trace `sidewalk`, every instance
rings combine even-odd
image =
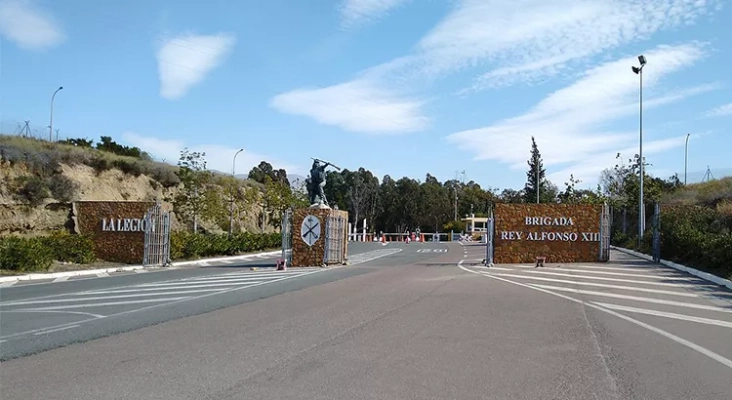
[[[235,256],[221,257],[184,261],[173,262],[172,266],[163,268],[159,267],[148,268],[140,265],[112,267],[108,268],[79,270],[47,273],[33,273],[21,275],[6,276],[0,277],[0,284],[19,281],[49,279],[91,275],[95,275],[153,269],[174,269],[185,266],[201,266],[213,262],[232,262],[249,260],[253,258],[272,257],[281,254],[281,250],[267,252],[253,253]]]

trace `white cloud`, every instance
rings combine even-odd
[[[562,188],[564,182],[567,182],[571,174],[576,179],[580,179],[584,185],[595,185],[599,180],[601,172],[606,169],[611,169],[621,161],[616,158],[617,154],[620,153],[623,162],[627,164],[629,159],[639,152],[639,147],[637,143],[635,146],[630,146],[620,149],[593,154],[592,157],[586,158],[570,167],[559,170],[548,174],[547,178]],[[685,143],[686,135],[676,137],[658,140],[644,142],[643,149],[644,157],[647,163],[653,164],[649,158],[656,154],[662,153],[677,147],[683,147]],[[647,173],[655,175],[662,178],[668,178],[668,170],[660,169],[656,169],[651,165],[647,167]]]
[[[122,140],[129,145],[137,147],[149,153],[157,160],[176,165],[180,155],[180,151],[187,147],[191,151],[206,152],[207,169],[228,173],[232,171],[234,156],[239,149],[233,147],[209,144],[197,146],[189,145],[179,140],[165,140],[125,131],[122,135]],[[245,150],[236,156],[236,174],[245,174],[262,161],[267,161],[276,168],[283,168],[290,174],[303,173],[303,168],[270,157]]]
[[[609,123],[638,112],[638,77],[629,68],[636,61],[634,56],[601,65],[589,70],[574,84],[552,93],[523,115],[508,119],[487,127],[454,133],[447,137],[449,141],[466,151],[473,153],[478,160],[492,160],[510,165],[514,168],[524,168],[530,150],[531,136],[535,137],[546,167],[556,167],[562,164],[572,163],[564,170],[552,175],[563,182],[571,172],[578,176],[595,178],[597,168],[603,169],[614,164],[607,162],[607,155],[614,157],[617,150],[632,146],[637,139],[637,132],[616,132],[605,128]],[[705,85],[664,94],[655,88],[663,77],[680,69],[692,65],[705,55],[700,45],[692,43],[673,47],[661,46],[645,53],[649,63],[644,70],[644,87],[649,95],[644,102],[644,108],[649,109],[717,88],[717,85]],[[649,149],[663,150],[662,142],[648,144]]]
[[[710,111],[707,115],[711,117],[732,116],[732,103],[722,105]]]
[[[393,134],[417,131],[426,128],[430,120],[422,115],[423,101],[398,95],[394,91],[380,86],[367,79],[358,79],[350,82],[328,87],[312,89],[307,88],[299,89],[278,95],[272,99],[270,105],[279,111],[284,113],[309,117],[322,124],[336,126],[348,131],[372,134]]]
[[[236,41],[233,35],[223,33],[215,35],[203,35],[185,34],[165,39],[157,52],[158,69],[161,86],[160,94],[163,98],[174,100],[182,97],[194,86],[200,82],[214,69],[220,65],[231,52]]]
[[[655,32],[693,22],[712,9],[717,0],[704,1],[688,0],[588,0],[584,1],[566,0],[460,0],[456,8],[419,43],[418,50],[421,54],[422,71],[428,75],[440,75],[490,62],[493,69],[479,77],[472,88],[477,90],[489,87],[514,83],[519,80],[531,80],[555,75],[573,61],[585,59],[625,44],[645,39]]]
[[[53,47],[61,43],[66,39],[62,28],[51,15],[33,4],[30,0],[3,0],[0,4],[0,33],[9,40],[14,42],[21,48],[29,50],[41,50]]]
[[[379,18],[383,17],[397,7],[410,1],[411,0],[344,0],[340,7],[340,11],[343,27],[350,27]]]

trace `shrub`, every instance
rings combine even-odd
[[[53,254],[47,245],[40,238],[28,238],[6,237],[0,239],[0,268],[10,270],[22,272],[25,271],[46,271],[52,265],[53,259]]]
[[[130,160],[120,159],[112,161],[112,165],[120,170],[125,174],[131,175],[137,177],[143,174],[143,166],[139,162]]]
[[[27,201],[33,208],[43,204],[44,200],[50,196],[49,190],[45,180],[37,176],[25,176],[16,178],[16,185],[20,187],[17,191],[16,198]]]
[[[93,242],[89,237],[81,235],[73,235],[63,231],[58,231],[47,237],[42,238],[43,243],[50,249],[54,260],[64,262],[69,262],[79,264],[87,264],[95,261],[96,257],[94,251]]]
[[[246,232],[233,235],[229,238],[227,234],[207,234],[184,232],[173,232],[171,236],[171,259],[187,259],[203,257],[224,256],[276,248],[281,246],[281,235],[278,233],[250,233]]]
[[[73,201],[78,190],[78,185],[72,180],[66,176],[61,174],[55,174],[47,179],[47,185],[53,198],[61,202],[67,203]]]
[[[89,164],[95,171],[97,175],[101,174],[102,172],[110,170],[112,166],[108,159],[101,155],[96,155],[90,160]]]
[[[173,169],[163,165],[153,165],[150,171],[150,177],[161,184],[164,188],[168,188],[177,186],[180,184],[180,180],[178,176]]]

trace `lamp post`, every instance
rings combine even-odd
[[[234,200],[233,187],[231,192],[230,207],[230,217],[229,236],[230,238],[233,232],[233,212]],[[235,179],[235,165],[237,155],[245,149],[239,149],[235,154],[233,158],[232,167],[232,178]]]
[[[686,187],[687,183],[687,175],[688,155],[688,143],[690,135],[691,134],[687,134],[686,138],[685,147],[684,167],[684,184]]]
[[[639,232],[638,243],[640,247],[645,229],[645,219],[644,196],[644,170],[643,147],[643,84],[642,71],[646,63],[646,58],[641,54],[638,58],[641,67],[632,66],[632,71],[640,77],[640,96],[639,107],[640,111],[639,116],[639,147],[640,181],[639,206]]]
[[[63,89],[63,87],[61,86],[53,93],[51,101],[50,117],[49,130],[49,141],[53,141],[53,112],[54,100],[56,95],[59,91]]]

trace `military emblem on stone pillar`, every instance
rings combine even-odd
[[[303,220],[301,227],[301,237],[304,242],[310,247],[311,247],[317,242],[320,237],[321,231],[321,224],[319,218],[313,215],[307,215]]]

